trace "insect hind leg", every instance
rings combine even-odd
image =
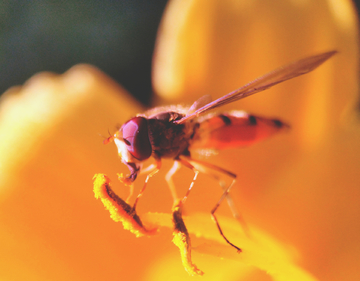
[[[219,223],[216,216],[215,215],[216,210],[217,210],[221,203],[225,198],[228,198],[231,187],[232,187],[236,180],[234,178],[233,180],[229,186],[225,189],[220,199],[215,206],[211,211],[211,216],[217,227],[221,235],[225,240],[228,244],[235,248],[239,252],[243,251],[240,248],[236,246],[227,239],[225,235],[224,235]],[[238,214],[237,210],[236,213]]]
[[[227,193],[226,191],[227,187],[225,183],[223,181],[219,180],[219,183],[222,188],[224,193],[222,194],[226,193],[226,197],[227,203],[231,211],[233,216],[240,224],[245,234],[248,238],[251,238],[251,234],[248,226],[245,220],[240,212],[239,212],[233,199],[229,191]],[[231,184],[230,188],[235,184],[236,180],[236,178],[234,178]],[[223,199],[221,197],[217,205],[221,205],[220,204]],[[214,208],[215,209],[216,205]]]
[[[220,234],[228,244],[235,248],[238,252],[242,252],[240,248],[236,246],[227,239],[222,230],[215,214],[215,213],[224,199],[226,198],[230,209],[233,215],[240,223],[243,229],[247,236],[250,236],[247,225],[241,215],[238,211],[232,198],[229,193],[231,188],[234,184],[236,180],[236,175],[232,173],[217,166],[198,160],[193,159],[189,157],[184,156],[180,156],[179,161],[186,166],[190,168],[197,173],[202,172],[209,175],[218,180],[223,190],[223,194],[219,200],[211,211],[211,216],[216,225],[218,229]],[[232,178],[232,182],[226,187],[225,182],[213,171],[215,171],[223,175],[226,175]],[[196,178],[197,174],[196,174],[192,183],[193,184]],[[191,188],[190,187],[187,194],[188,194]]]

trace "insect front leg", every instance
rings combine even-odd
[[[148,167],[143,171],[139,174],[148,173],[143,186],[136,198],[132,208],[135,210],[138,202],[140,198],[145,190],[148,182],[151,177],[156,174],[160,170],[161,166],[161,160],[159,157],[157,160],[156,158],[156,163],[151,165]]]
[[[184,156],[180,156],[179,161],[180,159],[181,163],[191,168],[195,171],[202,172],[207,174],[213,177],[219,181],[219,183],[223,190],[223,194],[219,200],[211,211],[211,216],[217,227],[221,235],[228,244],[235,248],[239,252],[241,252],[241,249],[229,241],[224,234],[216,217],[215,213],[224,199],[226,198],[231,211],[233,215],[240,223],[246,235],[250,237],[249,231],[247,226],[243,218],[236,208],[233,200],[229,193],[236,180],[236,175],[226,170],[214,165],[198,160],[193,159],[189,157]],[[221,175],[229,176],[232,180],[230,184],[226,185],[224,180],[217,174],[215,172],[219,173]]]

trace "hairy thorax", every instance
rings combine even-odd
[[[179,125],[172,122],[180,119],[186,115],[181,113],[172,111],[169,111],[156,114],[152,116],[148,120],[149,137],[152,147],[154,156],[164,158],[174,158],[182,154],[188,154],[188,150],[189,142],[193,133],[193,122],[189,122],[185,124]]]

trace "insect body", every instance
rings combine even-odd
[[[202,274],[190,260],[190,239],[181,215],[182,207],[193,185],[198,173],[202,172],[212,175],[216,172],[232,178],[232,183],[225,187],[220,179],[224,193],[211,212],[212,217],[220,233],[226,242],[241,252],[240,248],[230,242],[223,233],[216,217],[215,213],[221,202],[226,199],[235,217],[241,221],[241,217],[235,208],[230,196],[229,192],[235,181],[236,175],[219,167],[191,158],[191,151],[195,149],[203,149],[218,150],[246,146],[262,140],[289,127],[286,124],[276,119],[272,119],[251,115],[241,111],[235,111],[219,114],[203,114],[207,111],[238,100],[271,87],[277,84],[309,72],[316,68],[336,53],[336,50],[306,58],[269,73],[226,95],[214,101],[210,102],[207,96],[196,101],[191,107],[175,106],[161,107],[152,109],[129,120],[112,136],[105,140],[105,144],[114,140],[122,161],[129,169],[130,173],[126,176],[120,175],[119,180],[131,188],[139,173],[146,173],[147,177],[144,185],[137,197],[132,207],[111,192],[108,178],[100,182],[108,199],[119,209],[124,211],[126,218],[120,218],[126,227],[138,235],[140,230],[144,235],[150,233],[142,224],[135,211],[139,198],[143,193],[149,179],[160,170],[162,158],[172,158],[175,162],[173,167],[166,176],[174,201],[173,213],[174,235],[179,235],[179,243],[173,242],[182,249],[183,261],[186,270],[191,274]],[[180,163],[196,172],[187,194],[180,199],[177,195],[172,179],[173,174],[178,170]],[[144,169],[142,163],[152,157],[156,163]]]

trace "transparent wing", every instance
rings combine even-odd
[[[201,97],[193,103],[186,114],[187,115],[189,115],[195,112],[199,109],[208,104],[212,101],[212,99],[210,95],[205,95]]]
[[[312,56],[297,61],[268,73],[258,78],[238,89],[214,101],[209,103],[193,112],[187,115],[174,123],[181,124],[185,122],[198,116],[206,111],[213,109],[238,100],[244,98],[248,96],[265,90],[273,86],[282,82],[296,77],[307,73],[313,70],[319,66],[335,54],[338,52],[336,50]]]

